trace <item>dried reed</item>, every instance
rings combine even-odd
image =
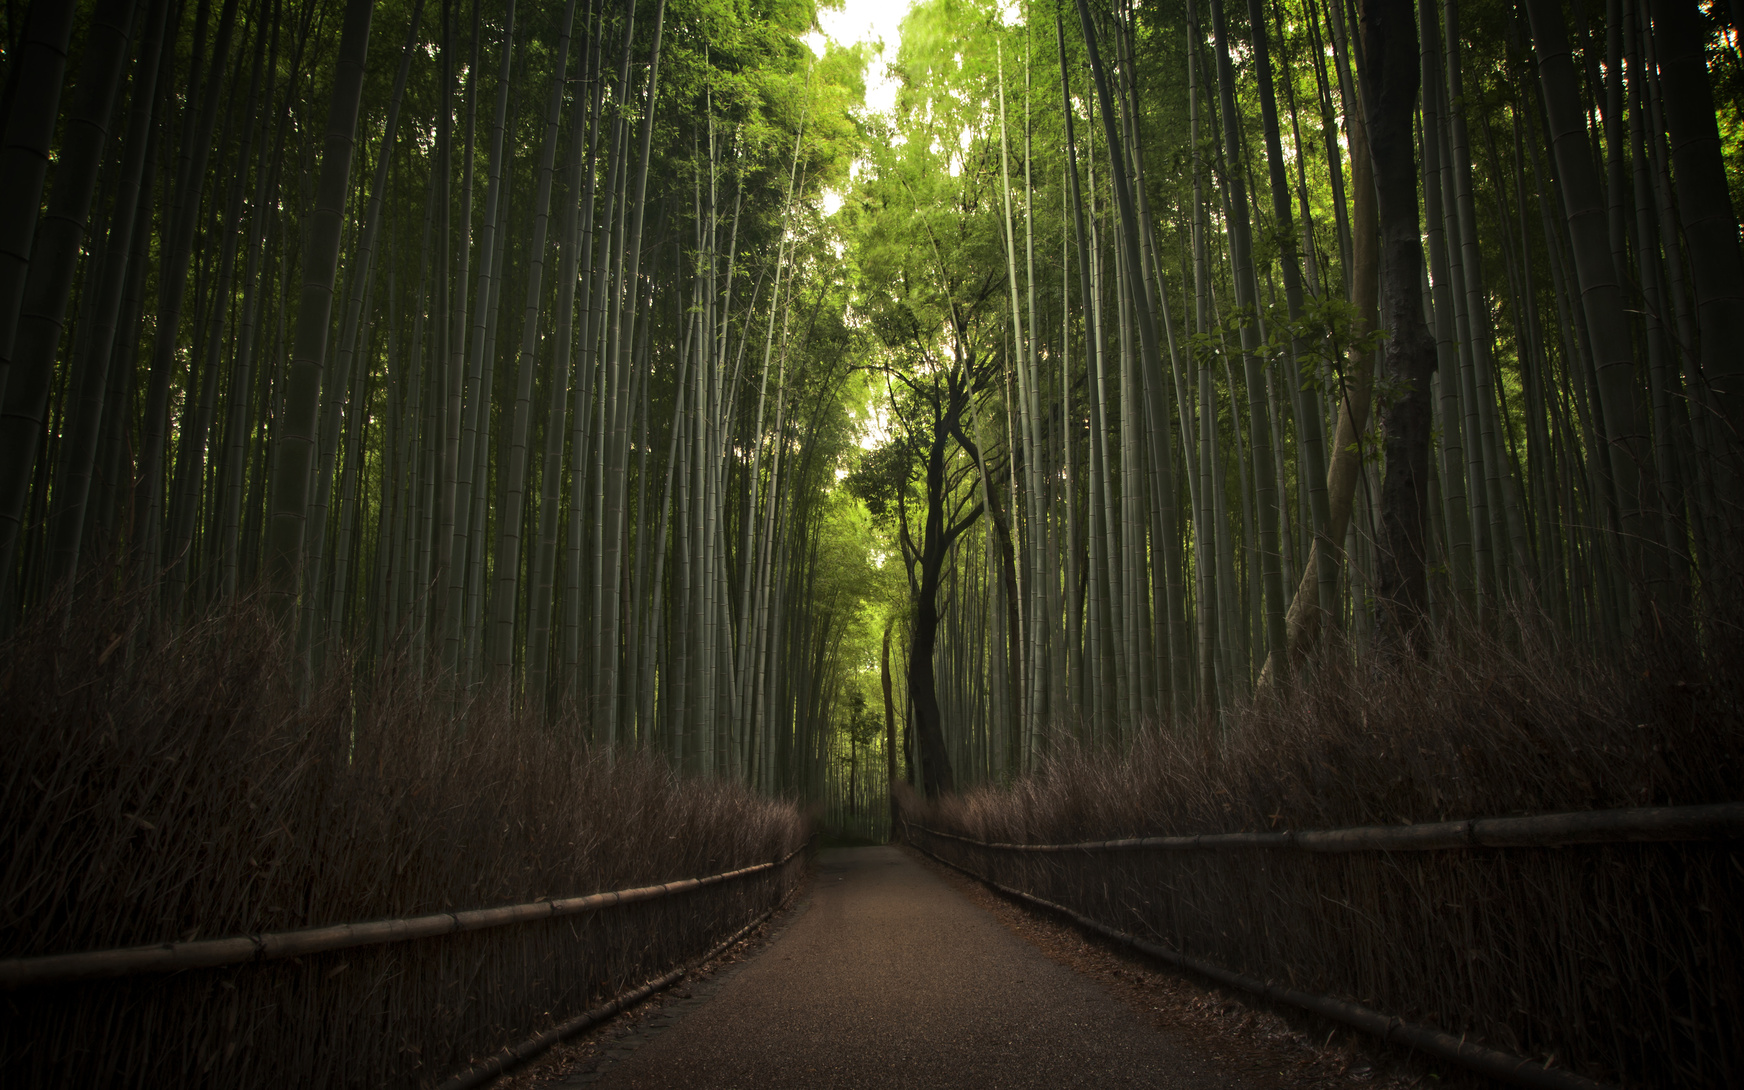
[[[1744,854],[1735,843],[1595,845],[1332,855],[1269,851],[1048,854],[998,852],[933,837],[928,847],[998,881],[1192,956],[1305,991],[1337,996],[1607,1081],[1654,1086],[1735,1086],[1744,1075],[1744,934],[1734,915],[1744,896]],[[1326,667],[1287,696],[1239,709],[1216,740],[1145,734],[1126,755],[1092,754],[1061,744],[1034,776],[927,805],[907,797],[908,814],[934,827],[984,840],[1028,843],[1402,823],[1615,807],[1729,802],[1744,798],[1744,680],[1728,650],[1606,657],[1570,648],[1523,624],[1508,643],[1466,631],[1437,645],[1429,657],[1378,668]]]
[[[301,701],[278,630],[250,603],[171,628],[147,625],[140,598],[83,604],[64,628],[55,610],[0,651],[0,730],[9,741],[0,762],[0,957],[20,957],[485,907],[711,874],[784,856],[809,834],[797,809],[720,782],[681,781],[650,755],[590,749],[577,717],[535,728],[499,695],[471,700],[460,713],[408,660],[338,671]],[[708,890],[591,915],[225,969],[51,987],[0,997],[0,1067],[9,1085],[423,1085],[696,954],[778,900],[799,873],[792,867]]]

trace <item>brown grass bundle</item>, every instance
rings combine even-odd
[[[797,809],[724,783],[680,780],[651,755],[590,749],[575,718],[537,728],[498,695],[472,700],[457,717],[448,699],[408,661],[377,664],[368,677],[344,667],[300,701],[277,628],[248,603],[174,628],[147,629],[139,600],[118,600],[39,622],[0,651],[0,731],[8,741],[0,766],[0,956],[16,957],[259,932],[530,901],[715,873],[784,856],[809,834]],[[48,987],[1,998],[0,1065],[10,1085],[418,1085],[695,954],[780,898],[799,872],[789,869],[666,901],[534,924],[229,969]]]
[[[1604,1078],[1642,1085],[1736,1085],[1744,1076],[1744,936],[1734,914],[1744,892],[1744,853],[1734,844],[1653,844],[1326,855],[1264,850],[1025,855],[987,851],[934,837],[928,847],[992,878],[1199,957],[1311,992],[1333,994]],[[936,828],[988,841],[1067,842],[1118,837],[1391,824],[1575,810],[1738,801],[1744,793],[1744,674],[1718,639],[1701,655],[1666,650],[1607,657],[1579,650],[1521,622],[1507,642],[1467,630],[1445,638],[1424,658],[1359,669],[1340,658],[1284,697],[1235,709],[1216,741],[1147,732],[1127,754],[1095,754],[1062,745],[1034,775],[910,810]]]

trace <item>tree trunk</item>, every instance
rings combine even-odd
[[[926,526],[919,559],[920,572],[914,604],[912,643],[909,654],[909,695],[914,704],[914,727],[920,751],[923,791],[929,799],[955,792],[955,781],[944,740],[941,708],[938,699],[934,659],[941,617],[938,604],[940,579],[951,543],[968,525],[947,528],[945,512],[945,453],[948,427],[943,420],[935,419],[926,468]]]
[[[1354,344],[1347,353],[1348,372],[1341,383],[1332,453],[1328,468],[1329,537],[1342,553],[1363,460],[1360,444],[1367,428],[1372,390],[1374,352],[1361,343],[1375,326],[1380,265],[1380,247],[1371,156],[1368,149],[1367,128],[1358,109],[1346,114],[1351,156],[1352,230],[1352,319],[1349,334]],[[1316,565],[1309,563],[1292,601],[1288,613],[1288,645],[1291,658],[1303,656],[1316,645],[1327,617],[1322,615],[1315,586],[1309,578]],[[1269,656],[1259,683],[1263,689],[1275,675],[1275,664]]]
[[[1744,364],[1738,346],[1744,342],[1744,257],[1741,253],[1737,214],[1730,197],[1705,55],[1706,30],[1694,0],[1652,0],[1653,34],[1660,47],[1660,87],[1677,183],[1676,194],[1694,291],[1700,342],[1700,365],[1709,403],[1692,405],[1692,410],[1713,414],[1706,429],[1717,438],[1715,476],[1724,526],[1717,541],[1729,549],[1734,593],[1740,525],[1744,525],[1744,451]],[[1709,571],[1721,577],[1722,567],[1714,564]]]
[[[1374,173],[1382,251],[1381,322],[1390,333],[1382,353],[1382,373],[1389,392],[1381,411],[1384,434],[1385,474],[1381,496],[1381,542],[1377,576],[1384,642],[1408,643],[1427,610],[1429,444],[1432,427],[1430,396],[1436,361],[1435,348],[1424,320],[1420,221],[1418,212],[1416,143],[1413,126],[1420,82],[1420,57],[1413,0],[1366,0],[1363,9],[1363,94]]]

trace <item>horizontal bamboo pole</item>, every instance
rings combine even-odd
[[[1600,810],[1520,817],[1485,818],[1414,825],[1356,827],[1326,830],[1227,833],[1133,838],[1060,844],[1026,844],[989,842],[913,825],[931,835],[994,850],[1045,853],[1139,850],[1226,850],[1242,848],[1291,849],[1327,853],[1379,850],[1391,851],[1438,850],[1477,847],[1546,847],[1592,844],[1721,840],[1744,838],[1744,802],[1707,805]]]
[[[555,1045],[640,1003],[650,996],[675,984],[690,970],[717,957],[775,914],[782,906],[778,905],[762,914],[704,954],[655,979],[620,994],[603,1004],[499,1052],[443,1082],[435,1090],[467,1090],[487,1084],[505,1072],[531,1060]]]
[[[758,874],[782,866],[806,848],[803,844],[782,859],[709,876],[584,896],[498,907],[226,938],[0,960],[0,990],[141,974],[207,968],[320,953],[362,946],[391,943],[572,915],[667,897]]]
[[[1162,962],[1189,970],[1239,990],[1322,1015],[1380,1038],[1384,1042],[1402,1044],[1510,1084],[1544,1090],[1610,1090],[1605,1084],[1505,1052],[1487,1048],[1436,1028],[1406,1022],[1354,1003],[1276,985],[1170,949],[1105,925],[1069,908],[994,881],[939,856],[918,844],[914,845],[930,857],[1006,895],[1066,917],[1079,926],[1137,950]],[[923,825],[914,827],[930,833]]]

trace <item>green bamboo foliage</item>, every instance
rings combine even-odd
[[[940,635],[929,656],[945,727],[936,758],[918,738],[919,784],[1006,778],[1060,737],[1116,745],[1148,727],[1213,727],[1221,706],[1315,669],[1323,655],[1407,654],[1422,626],[1453,620],[1506,629],[1521,609],[1606,643],[1692,632],[1735,605],[1728,545],[1715,536],[1738,459],[1695,416],[1719,425],[1732,362],[1701,355],[1724,343],[1737,213],[1720,195],[1713,66],[1733,66],[1728,15],[1618,2],[1572,38],[1557,0],[1464,13],[1456,3],[1325,5],[1306,0],[1253,0],[1242,14],[1211,6],[1039,5],[1010,14],[959,0],[932,0],[911,12],[897,69],[906,79],[892,130],[934,154],[879,158],[874,186],[904,187],[919,217],[950,206],[974,243],[944,254],[937,227],[912,235],[912,265],[895,262],[887,229],[867,229],[862,254],[919,282],[987,281],[998,304],[976,330],[1000,362],[973,386],[960,480],[944,505],[980,502],[990,518],[952,543],[941,573]],[[861,286],[866,309],[921,307],[883,275]],[[925,417],[911,420],[910,512],[923,502]],[[1017,80],[1017,60],[1052,49],[1060,81]],[[903,371],[918,354],[882,331],[880,366]],[[940,349],[965,337],[960,315],[940,301],[936,329]],[[957,178],[928,204],[919,184],[929,170]],[[1038,261],[1034,240],[1063,229],[1056,257]],[[1694,279],[1713,284],[1704,328]],[[929,623],[917,599],[910,633]],[[1699,178],[1684,209],[1682,177]],[[941,138],[957,125],[962,153]]]

